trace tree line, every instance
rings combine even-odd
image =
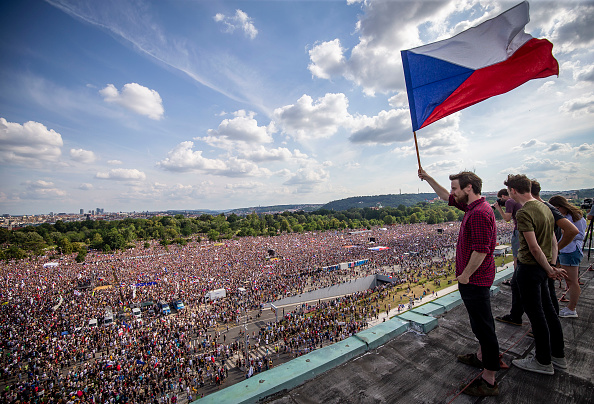
[[[111,221],[91,220],[67,222],[59,221],[53,224],[46,223],[14,230],[0,229],[0,259],[9,260],[49,254],[68,254],[77,253],[77,261],[83,262],[89,250],[108,252],[134,247],[134,242],[145,240],[145,248],[149,246],[149,240],[158,240],[162,245],[177,244],[185,245],[190,241],[199,241],[205,238],[212,241],[249,236],[275,236],[282,233],[369,228],[376,226],[397,224],[424,223],[431,224],[462,220],[463,212],[448,206],[445,202],[439,201],[432,203],[420,202],[413,206],[400,205],[396,207],[372,208],[353,208],[342,211],[321,209],[311,212],[298,211],[259,215],[255,213],[239,216],[233,213],[228,215],[223,214],[215,215],[206,214],[196,217],[186,217],[180,214],[173,216],[157,216],[146,219],[129,218]]]

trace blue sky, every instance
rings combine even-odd
[[[0,171],[0,213],[31,214],[86,211],[99,207],[111,212],[176,209],[219,209],[297,203],[324,203],[349,196],[432,191],[427,184],[419,181],[400,54],[402,50],[449,37],[504,11],[518,2],[466,1],[239,1],[19,0],[0,5]],[[422,167],[446,186],[448,174],[470,168],[483,178],[485,191],[498,191],[508,173],[523,173],[540,181],[545,191],[594,187],[592,168],[594,157],[594,2],[575,1],[532,1],[527,34],[552,41],[560,69],[560,76],[534,80],[506,94],[497,96],[419,130],[418,135]]]

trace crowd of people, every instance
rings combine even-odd
[[[401,284],[413,285],[422,276],[437,275],[451,269],[451,259],[460,223],[439,224],[396,225],[364,231],[336,231],[283,234],[273,237],[247,237],[219,242],[205,241],[166,247],[153,241],[148,249],[139,241],[133,249],[111,254],[90,252],[84,263],[76,263],[73,256],[47,256],[0,263],[0,333],[2,402],[73,402],[170,403],[191,401],[205,392],[203,387],[223,384],[230,370],[240,369],[247,377],[271,367],[274,355],[283,353],[298,356],[324,345],[344,339],[363,329],[384,309],[378,302],[393,285],[388,285],[312,305],[301,305],[255,332],[232,341],[225,332],[245,320],[258,316],[266,303],[376,273],[389,273]],[[172,316],[144,316],[141,322],[128,315],[131,306],[141,307],[144,302],[168,302],[180,298],[187,307]],[[104,317],[106,311],[123,314],[112,326],[88,327],[89,319]],[[508,242],[513,228],[501,221],[498,231],[499,242]],[[367,260],[365,265],[329,271],[322,269],[340,263]],[[205,299],[206,292],[221,288],[226,289],[226,297],[215,300]],[[266,355],[257,354],[259,346],[266,346]],[[388,248],[371,250],[375,245]]]

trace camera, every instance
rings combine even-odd
[[[502,207],[505,207],[505,203],[506,201],[501,198],[498,198],[496,201],[497,204]],[[495,210],[495,206],[492,206],[492,209]]]
[[[591,198],[585,198],[583,201],[583,202],[580,207],[583,209],[591,209],[593,204],[593,199]]]

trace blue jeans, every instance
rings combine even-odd
[[[551,355],[560,358],[565,357],[564,350],[563,332],[560,321],[553,305],[549,292],[549,284],[547,275],[544,269],[537,265],[528,265],[518,262],[517,281],[524,309],[531,323],[535,344],[535,354],[536,358],[540,364],[547,365],[551,363]]]
[[[498,341],[495,332],[495,326],[490,303],[490,287],[459,283],[458,287],[460,294],[468,312],[471,328],[481,347],[483,364],[486,370],[496,371],[500,369],[499,360],[499,350]]]

